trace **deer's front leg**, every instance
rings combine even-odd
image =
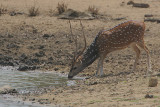
[[[100,77],[102,77],[104,73],[103,72],[103,61],[101,61],[100,73]]]
[[[96,76],[98,76],[98,73],[100,69],[100,77],[103,76],[104,72],[103,74],[103,58],[100,58],[98,62],[98,68],[97,66]]]
[[[95,76],[98,76],[98,74],[100,67],[100,60],[99,58],[97,69]]]

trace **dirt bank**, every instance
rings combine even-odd
[[[48,92],[43,94],[35,95],[30,95],[29,97],[23,96],[22,95],[23,100],[25,97],[25,101],[39,102],[41,104],[50,104],[50,105],[54,104],[59,105],[59,104],[63,106],[80,107],[84,106],[85,107],[95,107],[99,106],[104,107],[129,107],[127,106],[136,107],[148,107],[146,106],[158,107],[160,104],[160,98],[159,94],[160,92],[159,85],[156,87],[148,87],[148,80],[145,78],[134,78],[134,75],[127,75],[125,80],[123,76],[121,79],[118,77],[110,77],[102,78],[96,79],[98,78],[93,78],[89,80],[85,80],[83,84],[81,82],[79,85],[75,86],[57,88],[54,88]],[[150,97],[146,97],[147,95],[152,96]],[[30,99],[34,99],[33,101]]]

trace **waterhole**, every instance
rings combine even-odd
[[[70,80],[68,80],[67,76],[58,74],[51,72],[32,71],[28,71],[24,72],[16,70],[16,68],[10,67],[0,67],[0,88],[5,86],[9,86],[16,89],[20,93],[25,93],[29,92],[38,88],[42,88],[55,86],[68,85],[75,85],[74,81]],[[0,107],[38,107],[40,106],[26,104],[13,101],[7,99],[4,95],[0,95]]]

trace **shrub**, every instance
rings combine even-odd
[[[49,16],[53,16],[56,15],[56,11],[52,9],[49,9],[48,14],[49,12]]]
[[[0,7],[0,15],[3,14],[4,14],[8,11],[7,10],[2,4]]]
[[[94,6],[89,6],[88,8],[88,12],[89,12],[94,15],[98,15],[99,13],[99,9],[97,7],[93,5]]]
[[[35,6],[30,7],[29,10],[28,8],[29,16],[33,16],[31,17],[39,15],[39,8]]]
[[[57,10],[59,14],[61,14],[67,10],[67,3],[66,5],[63,1],[62,3],[58,3]]]

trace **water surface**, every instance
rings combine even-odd
[[[6,86],[6,85],[16,89],[20,92],[25,92],[23,93],[29,92],[38,88],[51,87],[61,85],[74,85],[76,84],[72,81],[68,80],[67,76],[61,76],[58,74],[51,72],[32,71],[26,71],[24,72],[16,70],[16,68],[10,67],[0,67],[0,87]],[[5,97],[1,95],[0,98],[0,107],[41,107],[39,106],[38,106],[30,104],[25,104],[18,102],[18,103],[14,101],[10,100],[9,100]]]
[[[63,85],[67,84],[67,79],[68,81],[67,77],[63,76],[59,76],[58,74],[51,72],[32,71],[27,71],[23,72],[21,71],[17,71],[16,68],[8,67],[0,67],[0,87],[5,86],[3,85],[8,85],[16,89],[33,88],[37,88],[46,87],[50,86]]]

